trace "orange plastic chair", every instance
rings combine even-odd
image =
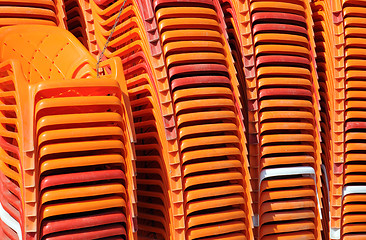
[[[24,192],[23,199],[39,199],[40,208],[37,214],[37,209],[32,209],[33,201],[26,202],[24,236],[41,229],[49,217],[65,219],[65,214],[85,212],[113,208],[123,208],[128,224],[115,226],[115,230],[124,235],[133,236],[134,226],[132,220],[136,215],[135,181],[134,154],[131,142],[135,138],[131,125],[132,121],[129,106],[129,100],[125,98],[127,88],[120,74],[121,70],[120,62],[115,59],[102,63],[101,67],[109,66],[112,71],[110,75],[105,75],[98,79],[92,79],[96,74],[95,61],[68,31],[57,28],[44,26],[16,26],[1,29],[1,38],[2,48],[0,59],[17,62],[18,68],[14,70],[20,82],[27,78],[28,83],[23,82],[22,87],[18,86],[14,90],[29,93],[21,95],[28,100],[22,104],[33,105],[31,112],[21,113],[32,117],[24,119],[34,119],[34,122],[22,123],[25,132],[30,132],[34,139],[40,139],[40,143],[28,140],[25,149],[22,144],[22,155],[27,151],[34,151],[38,153],[37,165],[31,162],[36,160],[29,158],[23,163],[28,172],[27,181],[33,181],[35,185],[31,188],[21,180],[19,184]],[[99,184],[98,191],[92,186],[45,189],[37,196],[37,190],[40,186],[45,170],[48,176],[58,174],[55,169],[65,170],[69,167],[78,167],[81,172],[90,170],[87,166],[100,166],[112,162],[111,166],[122,169],[126,173],[129,184],[125,183],[126,190],[122,183],[111,185],[107,183]],[[113,128],[101,135],[104,126],[93,134],[93,130],[109,122],[117,122],[118,129]],[[77,130],[73,139],[64,135],[71,132],[74,127]],[[75,197],[65,202],[65,191],[69,192]],[[88,77],[88,81],[72,79],[79,76]],[[85,132],[82,126],[94,128],[91,132]],[[81,154],[86,149],[93,151]],[[85,235],[90,233],[76,230]],[[22,54],[13,54],[9,50],[17,52]],[[61,159],[56,153],[63,153]],[[40,40],[42,44],[32,44]],[[90,136],[98,138],[90,141]],[[28,214],[32,211],[38,215]],[[86,200],[85,197],[95,196]],[[114,152],[115,159],[111,159]],[[73,157],[76,161],[69,161]],[[120,149],[111,151],[107,149]],[[113,112],[108,112],[109,107]],[[95,234],[100,230],[95,229]],[[38,221],[34,222],[34,216]]]
[[[198,17],[212,19],[216,19],[217,17],[215,10],[209,8],[199,7],[181,7],[177,8],[173,7],[166,7],[160,9],[156,11],[156,20],[159,21],[163,19],[175,18],[180,17]]]
[[[279,81],[284,78],[276,77],[265,77],[267,78],[263,78],[258,82],[258,86],[259,88],[264,87],[270,87],[283,86],[296,87],[311,88],[312,84],[311,84],[310,80],[303,78],[295,78],[297,77],[289,78],[291,77],[286,78],[286,81]]]
[[[305,10],[303,6],[302,5],[297,3],[293,3],[290,1],[277,2],[271,1],[257,1],[252,3],[251,4],[251,12],[257,12],[261,11],[265,12],[268,11],[279,12],[292,13],[300,15],[304,15]]]
[[[261,163],[261,168],[263,168],[278,165],[301,164],[304,164],[315,165],[315,161],[314,157],[310,156],[295,156],[297,157],[291,156],[281,156],[279,157],[270,157],[262,158]]]
[[[209,30],[207,29],[203,31],[199,29],[188,29],[190,30],[184,29],[181,29],[177,30],[172,30],[161,33],[161,38],[162,44],[165,44],[172,41],[185,41],[189,40],[192,41],[206,39],[212,41],[222,42],[221,41],[221,36],[219,32],[213,30]]]
[[[290,34],[276,34],[268,33],[264,33],[262,34],[258,34],[254,36],[254,40],[256,44],[260,44],[273,43],[271,44],[280,43],[284,43],[293,45],[297,45],[301,46],[308,47],[308,41],[307,37]],[[279,36],[283,40],[281,41],[279,40]]]
[[[314,201],[311,199],[292,199],[294,200],[289,199],[291,200],[282,201],[278,202],[274,201],[261,206],[260,211],[260,215],[262,215],[265,213],[274,211],[279,210],[288,210],[290,211],[298,209],[305,209],[307,208],[311,209],[315,209],[316,206]]]
[[[280,108],[289,109],[293,108],[297,109],[302,108],[303,110],[308,109],[310,110],[312,108],[312,104],[310,101],[297,99],[288,99],[282,100],[276,99],[270,100],[261,100],[259,105],[262,111],[266,111],[268,107],[269,108]]]
[[[223,51],[223,46],[220,42],[212,41],[176,41],[165,44],[163,49],[166,56],[168,56],[171,54],[182,52],[183,53],[204,51],[217,52],[222,53]]]
[[[174,18],[170,19],[164,19],[159,22],[159,28],[161,32],[164,32],[170,30],[174,30],[190,28],[196,29],[209,30],[217,30],[219,29],[219,25],[217,21],[218,20],[213,19],[189,18]]]
[[[272,44],[274,45],[260,45],[257,47],[256,48],[256,52],[255,50],[256,55],[263,54],[286,54],[300,56],[307,58],[309,57],[309,52],[307,48],[302,46],[284,45],[280,45],[281,47],[278,45]]]

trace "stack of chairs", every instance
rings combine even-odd
[[[77,3],[80,9],[80,13],[82,14],[80,18],[80,24],[77,24],[84,27],[82,34],[84,36],[85,36],[87,47],[90,53],[94,58],[98,58],[99,55],[101,50],[99,48],[96,40],[95,31],[94,21],[92,13],[91,5],[90,1],[94,1],[92,0],[75,0]],[[84,22],[81,21],[84,20]],[[105,60],[105,58],[102,59]]]
[[[252,84],[257,82],[255,78],[256,75],[254,57],[253,44],[250,43],[251,39],[251,28],[249,34],[245,32],[246,30],[244,27],[250,28],[250,13],[243,11],[245,2],[233,1],[220,1],[220,2],[225,17],[226,29],[236,72],[240,86],[239,90],[242,97],[243,113],[244,121],[246,132],[246,136],[248,140],[248,156],[250,175],[250,182],[252,190],[251,194],[252,200],[254,232],[255,237],[257,237],[258,231],[258,164],[259,160],[258,155],[258,132],[256,126],[258,122],[257,86]],[[249,22],[243,23],[238,16],[242,16],[249,17]]]
[[[183,208],[182,176],[181,167],[181,160],[179,152],[176,122],[168,76],[166,69],[164,56],[161,44],[159,32],[156,20],[152,1],[148,0],[137,0],[141,15],[144,21],[145,31],[151,52],[151,56],[150,58],[155,78],[156,90],[158,91],[157,95],[159,102],[163,123],[165,130],[165,139],[162,139],[162,143],[167,145],[167,154],[165,162],[170,183],[169,186],[171,190],[170,194],[172,214],[170,223],[171,227],[171,239],[182,239],[185,235],[185,224]]]
[[[64,2],[66,18],[67,29],[89,50],[87,29],[86,26],[85,13],[82,8],[81,9],[80,2],[77,0],[64,0]]]
[[[344,240],[365,238],[366,234],[366,213],[365,209],[366,197],[365,158],[365,131],[366,127],[365,114],[365,91],[366,87],[365,82],[365,40],[366,35],[365,30],[366,4],[361,1],[343,1],[343,9],[345,41],[345,65],[346,81],[345,116],[345,151],[344,176],[344,182],[342,198],[342,214],[341,237]]]
[[[23,139],[23,135],[21,129],[22,125],[21,107],[21,96],[16,90],[18,72],[14,71],[15,63],[10,61],[2,61],[0,64],[0,81],[1,85],[0,90],[1,100],[0,111],[1,115],[0,154],[1,158],[0,163],[0,184],[1,188],[0,203],[0,238],[6,240],[18,240],[24,238],[23,234],[23,230],[25,226],[24,211],[22,203],[24,191],[23,185],[25,180],[22,173],[23,169],[21,158],[24,144]],[[19,84],[26,84],[25,80]]]
[[[227,40],[230,47],[236,74],[239,83],[240,103],[242,107],[242,112],[244,121],[245,129],[248,129],[248,112],[246,92],[246,86],[244,68],[243,55],[241,50],[243,45],[241,41],[240,30],[234,3],[229,0],[221,0],[220,3],[224,15],[226,34],[227,32]],[[248,131],[246,131],[247,137],[248,139]]]
[[[132,219],[135,215],[136,189],[133,142],[134,138],[133,125],[129,100],[124,97],[127,93],[119,58],[102,62],[101,67],[111,69],[111,74],[96,78],[96,61],[73,35],[65,30],[50,26],[23,26],[19,25],[0,29],[1,52],[0,60],[10,66],[4,69],[10,76],[4,76],[2,97],[7,97],[2,99],[2,121],[10,126],[1,132],[1,152],[10,156],[4,156],[3,164],[20,162],[20,168],[15,165],[11,169],[13,173],[1,183],[15,194],[9,202],[14,201],[20,190],[20,200],[24,209],[15,209],[19,204],[10,209],[4,204],[6,212],[1,212],[1,219],[11,216],[10,221],[3,221],[2,234],[14,239],[133,239],[135,227]],[[18,175],[22,176],[22,181],[8,183]],[[11,140],[14,136],[18,141]]]
[[[333,127],[331,133],[333,134],[332,138],[333,144],[332,144],[331,175],[330,182],[331,186],[329,190],[330,200],[330,239],[341,239],[341,224],[342,218],[341,214],[342,210],[342,196],[344,179],[344,175],[345,149],[345,91],[346,87],[345,78],[345,41],[344,34],[343,13],[342,4],[343,0],[333,0],[329,2],[331,8],[329,12],[332,20],[331,24],[334,31],[333,37],[334,43],[334,63],[333,67],[334,73],[334,107],[333,105],[334,112],[333,119],[334,117]]]
[[[334,50],[335,46],[334,37],[334,31],[331,4],[327,1],[319,0],[321,1],[314,1],[311,6],[313,14],[315,39],[316,43],[316,58],[320,97],[321,113],[321,135],[322,141],[321,145],[322,151],[322,199],[323,209],[322,213],[323,217],[322,221],[323,229],[323,239],[329,239],[330,227],[329,229],[330,215],[330,196],[329,191],[331,187],[328,183],[332,177],[332,171],[334,160],[337,156],[335,153],[339,151],[339,146],[343,144],[343,130],[337,130],[337,126],[342,127],[343,121],[341,117],[344,111],[339,102],[341,102],[342,87],[336,82],[335,73],[335,55]]]
[[[258,110],[256,78],[256,73],[254,57],[254,47],[252,39],[250,12],[248,8],[249,4],[249,0],[224,0],[220,1],[223,12],[225,16],[226,29],[228,36],[228,41],[230,45],[231,51],[234,61],[235,68],[240,86],[239,90],[242,96],[243,114],[246,132],[246,136],[248,140],[248,156],[250,175],[250,182],[252,190],[251,196],[252,200],[254,232],[255,237],[257,237],[258,231],[258,165],[259,161],[258,154]]]
[[[37,128],[36,132],[38,140],[38,157],[40,176],[39,200],[40,210],[39,216],[41,236],[45,239],[56,239],[61,236],[65,239],[89,239],[93,237],[102,238],[118,236],[122,239],[128,237],[128,230],[131,226],[131,220],[126,217],[130,215],[129,199],[134,199],[128,194],[127,185],[128,181],[125,173],[128,172],[128,162],[132,153],[132,148],[127,144],[129,139],[120,135],[126,135],[123,107],[121,103],[121,91],[116,81],[109,81],[102,79],[103,83],[90,80],[85,84],[85,80],[75,81],[68,85],[62,82],[51,86],[47,85],[38,92],[35,112]],[[76,93],[64,96],[64,87]],[[94,87],[95,93],[89,90]],[[72,137],[69,132],[73,132]]]
[[[144,21],[139,11],[139,6],[136,0],[127,0],[114,33],[105,52],[106,58],[121,57],[132,110],[137,140],[135,145],[137,161],[137,189],[138,234],[139,239],[169,239],[173,232],[174,226],[170,225],[172,213],[174,207],[170,198],[171,192],[169,181],[170,172],[169,165],[169,148],[164,127],[156,75],[152,62],[152,55],[144,26]],[[124,0],[116,1],[92,1],[91,5],[95,28],[95,33],[99,48],[103,49],[118,15],[120,7],[124,4]]]
[[[184,1],[156,0],[154,4],[155,14],[159,29],[172,92],[179,136],[179,143],[182,160],[184,207],[186,219],[186,239],[252,239],[252,217],[250,211],[251,205],[244,132],[240,117],[238,95],[233,95],[236,78],[233,64],[228,55],[228,46],[224,37],[216,7],[218,2],[210,1]]]
[[[261,157],[260,161],[259,232],[259,239],[292,239],[304,236],[308,239],[319,239],[321,228],[321,209],[318,176],[320,158],[317,153],[317,121],[314,96],[313,81],[313,72],[310,38],[308,31],[309,25],[306,12],[307,6],[303,1],[252,1],[251,6],[258,84]]]

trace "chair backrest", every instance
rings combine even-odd
[[[22,69],[27,80],[31,83],[35,83],[40,81],[72,79],[78,77],[95,77],[96,73],[95,69],[96,61],[82,44],[70,33],[63,29],[55,27],[38,25],[19,25],[17,26],[5,27],[0,29],[0,61],[11,59],[17,59],[21,62]]]

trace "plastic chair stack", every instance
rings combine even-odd
[[[23,237],[22,230],[24,226],[22,199],[24,192],[22,185],[24,181],[22,174],[21,158],[23,147],[23,136],[20,130],[22,123],[19,115],[20,109],[20,96],[15,90],[16,86],[15,73],[13,72],[14,62],[1,62],[0,67],[0,81],[1,85],[0,89],[1,101],[0,109],[1,117],[0,152],[1,159],[0,162],[0,185],[1,189],[0,202],[0,215],[1,219],[0,230],[0,235],[1,239],[19,240]]]
[[[85,86],[82,80],[73,82],[69,86],[61,82],[50,87],[46,85],[46,90],[39,89],[37,99],[35,111],[37,130],[40,177],[40,216],[40,233],[44,239],[56,239],[61,236],[65,239],[89,239],[93,237],[104,238],[114,236],[127,237],[132,224],[129,218],[132,210],[128,204],[130,196],[127,190],[127,181],[126,174],[132,149],[127,143],[129,139],[121,137],[124,128],[127,124],[124,119],[120,88],[115,81],[104,80]],[[65,91],[64,87],[76,93],[63,97]],[[69,132],[74,132],[71,139]],[[89,90],[94,87],[95,93]]]
[[[314,1],[312,5],[316,46],[316,58],[320,97],[321,113],[322,161],[322,196],[323,210],[322,212],[323,218],[322,220],[324,239],[329,239],[330,227],[329,229],[330,213],[330,201],[331,197],[329,191],[331,187],[329,183],[332,176],[332,170],[335,159],[339,154],[340,145],[343,146],[343,130],[339,131],[336,126],[343,124],[342,116],[344,111],[342,104],[342,86],[336,81],[334,68],[335,60],[334,47],[335,49],[333,22],[330,3],[326,1]]]
[[[7,113],[3,116],[10,125],[18,117],[20,122],[18,130],[22,134],[20,148],[21,175],[25,178],[19,185],[21,189],[21,201],[25,209],[22,219],[25,223],[20,230],[21,237],[11,239],[133,239],[136,193],[135,171],[133,147],[130,142],[134,140],[133,129],[129,103],[124,97],[127,93],[120,62],[117,58],[101,63],[102,68],[108,67],[112,73],[96,79],[95,61],[83,46],[68,32],[55,27],[30,25],[4,28],[0,30],[1,53],[0,60],[14,62],[13,68],[7,70],[15,75],[14,86],[2,84],[3,88],[7,87],[18,95],[20,110],[17,114]],[[9,144],[1,144],[1,151],[9,151]],[[5,105],[1,108],[7,111],[15,108]],[[11,222],[8,225],[16,232],[15,224]],[[9,101],[3,101],[4,104],[14,103],[14,97]],[[1,132],[2,139],[6,139],[8,134]],[[1,96],[12,96],[9,91]],[[8,216],[1,212],[1,219]],[[19,146],[14,145],[12,152]],[[6,227],[3,233],[8,233]]]
[[[171,230],[171,239],[182,239],[185,235],[185,222],[183,208],[182,176],[181,167],[181,160],[179,152],[176,123],[172,97],[169,83],[168,74],[166,69],[162,46],[161,45],[159,32],[156,20],[152,1],[148,0],[137,0],[137,1],[142,19],[143,17],[146,36],[151,52],[151,57],[148,53],[153,69],[152,69],[155,77],[154,82],[156,86],[156,96],[159,101],[159,105],[162,116],[156,119],[163,120],[163,125],[165,132],[165,140],[164,138],[164,134],[161,134],[161,142],[164,146],[165,153],[167,153],[165,163],[169,179],[171,206],[171,218],[170,222]]]
[[[260,172],[259,239],[294,239],[304,235],[308,239],[319,239],[321,227],[320,217],[320,201],[317,178],[318,162],[316,139],[316,120],[313,95],[312,60],[308,34],[308,24],[306,18],[306,5],[301,1],[251,1],[251,8],[256,59],[258,84],[261,156],[260,163]]]
[[[169,224],[172,216],[172,211],[176,212],[169,198],[171,190],[169,182],[170,171],[169,166],[169,148],[166,137],[159,99],[155,74],[152,64],[152,58],[148,40],[145,31],[143,19],[139,12],[139,7],[136,1],[127,0],[117,26],[105,52],[107,58],[117,56],[122,59],[134,120],[137,139],[136,148],[137,163],[138,211],[138,235],[140,239],[169,239],[175,226]],[[91,3],[95,26],[96,38],[99,46],[102,50],[108,38],[121,6],[125,2],[122,0],[113,2],[107,1],[96,1]]]
[[[62,2],[58,0],[37,0],[33,1],[19,0],[0,0],[0,27],[3,26],[23,24],[34,24],[55,26],[59,26],[64,27],[64,13],[62,10]]]
[[[84,17],[85,13],[81,7],[79,1],[77,0],[64,0],[66,19],[67,28],[86,48],[90,47],[88,45],[88,37],[86,27],[86,23]]]
[[[252,206],[254,214],[253,223],[255,228],[253,233],[257,235],[258,219],[258,164],[259,160],[258,153],[258,133],[257,129],[258,119],[257,89],[256,84],[256,76],[254,56],[254,47],[252,43],[249,43],[252,41],[249,10],[246,12],[242,10],[246,8],[244,5],[249,3],[249,1],[230,1],[224,0],[220,2],[225,17],[226,29],[228,36],[228,40],[233,58],[238,80],[240,84],[240,92],[243,97],[242,98],[244,120],[248,141],[248,157],[250,169],[250,181],[252,189]],[[244,21],[248,16],[248,21],[244,23]]]
[[[227,22],[229,40],[235,31],[237,40],[236,41],[235,48],[231,40],[231,48],[233,52],[237,51],[237,53],[232,53],[234,59],[241,54],[244,73],[244,82],[241,81],[239,75],[238,76],[242,91],[246,102],[244,106],[245,111],[243,112],[245,120],[248,139],[248,159],[249,161],[252,191],[252,202],[254,217],[253,219],[255,238],[258,234],[258,214],[259,208],[258,204],[259,172],[259,137],[258,133],[259,129],[258,104],[258,90],[256,74],[255,54],[252,31],[251,15],[250,4],[250,0],[230,0],[230,9],[227,2],[222,7],[226,17],[231,16],[231,24]],[[238,44],[240,47],[240,51],[236,50]],[[235,60],[236,64],[241,62],[239,60]]]
[[[212,1],[186,1],[180,2],[165,0],[154,2],[155,14],[158,24],[172,91],[179,135],[179,142],[182,161],[184,204],[184,208],[186,219],[186,239],[251,239],[253,235],[251,231],[251,216],[248,212],[251,202],[248,202],[249,190],[248,181],[249,175],[245,172],[246,164],[244,138],[244,133],[238,117],[232,86],[232,82],[236,73],[230,72],[227,60],[226,44],[222,34],[215,5]]]
[[[95,33],[94,19],[92,13],[91,5],[90,0],[73,0],[76,1],[79,7],[79,11],[81,14],[79,19],[78,17],[78,21],[80,21],[80,24],[76,24],[83,26],[84,30],[83,28],[82,34],[84,39],[86,39],[86,44],[88,45],[85,45],[94,58],[97,58],[100,52],[100,50],[97,44]],[[71,3],[73,2],[72,0]]]
[[[334,122],[332,131],[333,135],[333,150],[332,163],[333,165],[331,178],[330,197],[330,212],[331,216],[330,223],[330,239],[340,239],[341,235],[340,233],[341,227],[342,197],[344,178],[343,172],[345,159],[345,91],[346,87],[345,78],[345,41],[344,34],[343,13],[342,4],[343,0],[330,0],[332,20],[332,26],[334,30],[334,85],[335,90],[334,93]]]
[[[344,25],[345,33],[345,68],[346,78],[345,131],[345,149],[344,184],[342,198],[342,222],[341,237],[345,240],[358,238],[361,239],[366,237],[366,222],[365,218],[366,191],[365,164],[364,160],[365,154],[365,131],[366,127],[365,110],[365,85],[364,81],[365,77],[365,44],[366,30],[364,21],[366,16],[366,4],[358,1],[344,1],[343,6]]]
[[[242,47],[241,36],[240,38],[241,33],[239,28],[239,24],[234,6],[236,6],[230,1],[225,1],[220,1],[221,8],[223,12],[225,23],[225,27],[227,35],[227,40],[231,50],[231,54],[233,59],[233,64],[235,68],[236,76],[238,80],[239,84],[239,91],[241,99],[241,104],[243,107],[242,111],[244,116],[243,115],[244,120],[245,128],[248,129],[248,109],[247,104],[245,76],[244,69],[243,56],[241,51]]]

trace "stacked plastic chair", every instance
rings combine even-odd
[[[23,146],[23,140],[24,136],[19,128],[22,126],[22,119],[19,115],[20,106],[19,101],[20,96],[15,91],[15,79],[17,79],[18,73],[12,71],[16,64],[9,62],[3,62],[0,64],[1,98],[1,121],[0,154],[1,158],[0,165],[0,184],[1,188],[0,203],[0,235],[1,239],[20,239],[24,238],[23,231],[25,225],[23,201],[24,188],[23,184],[25,180],[22,173],[23,167],[21,162]]]
[[[228,43],[230,47],[237,78],[241,87],[239,88],[241,99],[241,103],[243,107],[244,121],[247,129],[247,119],[247,113],[248,113],[246,101],[246,97],[245,86],[246,86],[244,69],[243,56],[241,51],[242,45],[240,35],[240,29],[239,29],[237,17],[234,5],[231,1],[220,1],[220,3],[224,16],[225,23]]]
[[[359,1],[343,1],[343,7],[345,42],[345,66],[346,78],[345,131],[345,150],[344,179],[344,184],[342,198],[342,218],[341,239],[347,240],[350,239],[362,239],[366,237],[366,233],[365,229],[366,225],[365,216],[366,191],[365,166],[364,160],[365,152],[365,127],[366,127],[364,106],[365,86],[365,59],[365,26],[364,22],[366,15],[366,4]]]
[[[164,1],[154,1],[155,14],[159,29],[172,92],[179,136],[179,142],[182,161],[183,189],[184,197],[184,211],[186,218],[186,239],[253,239],[251,208],[249,178],[247,168],[245,142],[243,126],[238,115],[238,95],[233,94],[236,78],[233,64],[228,55],[228,46],[223,35],[216,7],[219,2],[209,1]]]
[[[0,15],[1,13],[0,22],[0,27],[3,26],[23,24],[35,24],[55,26],[65,27],[64,18],[65,16],[63,10],[63,2],[59,0],[38,0],[34,1],[14,0],[2,0],[0,3]]]
[[[343,121],[344,109],[342,105],[343,99],[343,88],[342,84],[343,80],[339,81],[335,76],[335,57],[334,50],[335,46],[334,37],[334,30],[331,5],[328,1],[314,1],[312,4],[314,27],[316,46],[316,56],[318,79],[320,90],[321,115],[322,159],[322,193],[323,197],[322,201],[323,205],[322,217],[324,239],[329,239],[330,227],[329,229],[330,215],[330,202],[331,198],[330,191],[331,187],[329,183],[333,175],[332,170],[337,172],[337,169],[333,169],[334,162],[339,162],[341,156],[343,158],[342,152],[343,138]]]
[[[235,31],[236,38],[235,45],[231,39],[232,54],[235,60],[239,55],[243,59],[235,61],[236,65],[240,64],[242,62],[244,73],[244,82],[241,81],[240,76],[240,70],[237,70],[239,74],[238,76],[242,91],[246,101],[244,114],[248,139],[248,156],[250,171],[252,192],[253,220],[255,238],[258,234],[258,217],[259,207],[258,203],[259,173],[259,138],[258,131],[259,133],[258,90],[256,74],[255,54],[252,31],[250,0],[232,0],[229,2],[221,4],[227,20],[230,17],[231,24],[227,22],[229,40]],[[238,50],[238,46],[240,46],[240,51]]]
[[[173,237],[175,227],[172,221],[173,212],[177,212],[170,197],[172,193],[169,180],[170,174],[170,154],[171,148],[168,143],[164,125],[165,120],[162,116],[162,107],[159,96],[158,83],[153,64],[152,54],[146,34],[143,19],[139,11],[138,1],[133,0],[119,0],[114,2],[108,1],[91,1],[92,12],[94,19],[96,38],[100,49],[104,48],[113,26],[119,13],[119,9],[124,5],[122,13],[104,55],[108,58],[117,56],[122,59],[126,81],[134,119],[137,139],[136,148],[137,164],[138,226],[138,239],[169,239]]]
[[[167,144],[167,157],[165,162],[170,183],[170,194],[172,214],[170,223],[172,232],[171,239],[183,239],[185,236],[185,220],[183,208],[182,174],[181,167],[181,161],[178,144],[178,136],[174,110],[167,70],[166,71],[165,61],[158,28],[152,2],[149,0],[137,0],[141,15],[144,20],[145,31],[151,52],[151,56],[150,58],[153,69],[158,99],[159,99],[160,107],[165,133],[165,139],[162,139],[162,143]]]
[[[258,164],[259,160],[258,155],[258,111],[256,77],[254,54],[254,47],[252,43],[251,27],[250,22],[250,14],[248,7],[250,1],[220,1],[223,12],[225,17],[226,29],[231,50],[234,61],[235,68],[240,85],[240,92],[242,96],[244,121],[246,130],[246,134],[248,141],[248,157],[250,169],[250,181],[252,189],[252,206],[254,215],[253,217],[254,231],[255,237],[257,237],[258,231]]]
[[[99,56],[100,50],[97,44],[95,33],[94,20],[92,15],[91,4],[89,0],[75,0],[78,4],[80,10],[79,11],[82,15],[82,17],[80,17],[80,23],[84,28],[82,33],[86,35],[85,36],[87,47],[92,56],[96,58]],[[83,18],[84,22],[81,22]]]
[[[260,161],[259,232],[259,239],[297,239],[301,237],[308,239],[320,239],[321,223],[321,198],[319,176],[320,165],[317,130],[316,103],[314,97],[313,83],[315,80],[313,74],[314,70],[309,33],[308,10],[308,5],[302,1],[251,1],[251,8],[256,59],[258,84],[261,157]]]
[[[330,239],[340,239],[341,223],[342,197],[344,178],[343,174],[345,158],[345,90],[346,86],[345,79],[345,44],[343,18],[342,0],[330,0],[332,18],[334,33],[334,86],[335,90],[334,101],[334,122],[332,131],[333,135],[333,144],[331,164],[333,164],[332,173],[330,181],[330,212],[331,216],[330,223]]]
[[[101,63],[101,67],[110,69],[112,73],[96,78],[95,68],[96,62],[83,46],[69,32],[55,27],[23,25],[0,29],[1,92],[2,102],[1,106],[2,124],[0,150],[2,155],[1,164],[2,168],[1,185],[5,191],[1,199],[2,239],[133,239],[135,209],[136,189],[133,145],[134,135],[129,101],[126,97],[127,91],[122,72],[120,59],[114,59]]]
[[[67,28],[86,48],[90,47],[88,45],[88,37],[86,27],[86,22],[84,18],[85,13],[83,11],[78,0],[65,0],[64,3],[65,7],[66,21]]]

